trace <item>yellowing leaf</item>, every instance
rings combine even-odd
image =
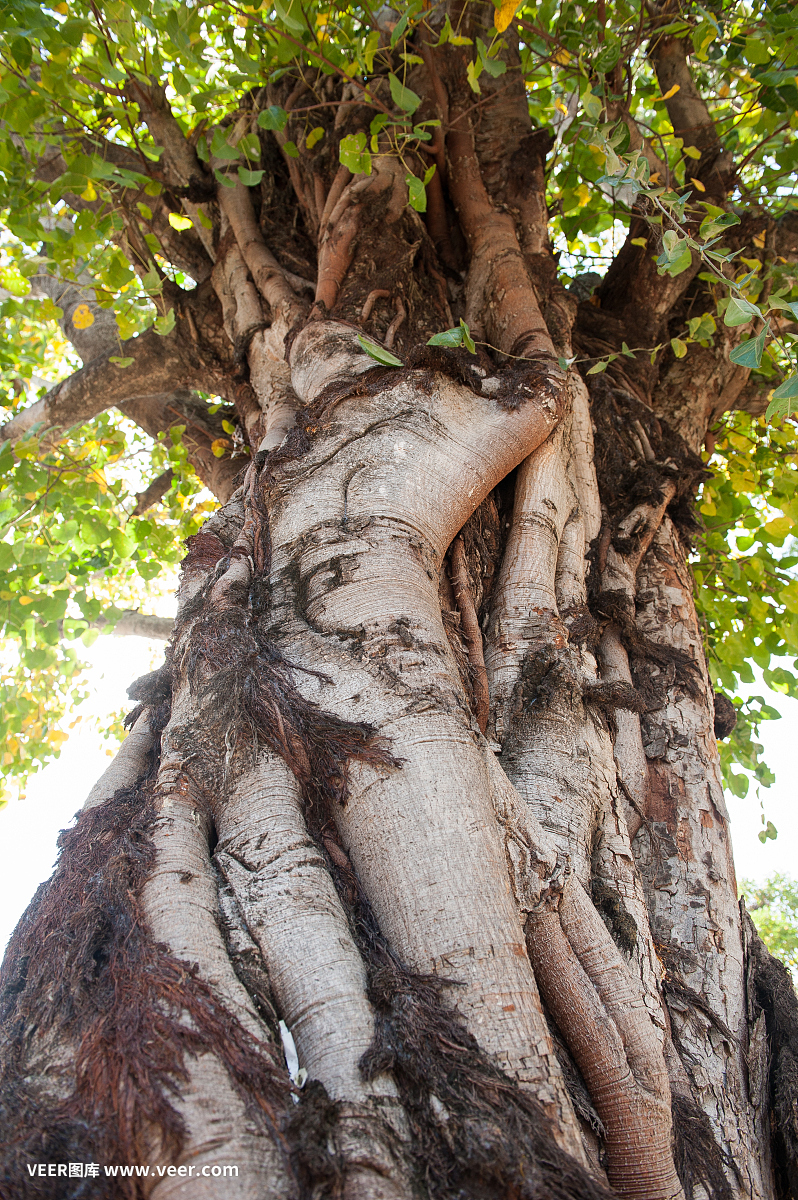
[[[576,190],[576,195],[580,209],[589,203],[591,196],[590,190],[583,181]]]
[[[794,525],[793,521],[788,517],[783,516],[774,519],[766,523],[764,527],[767,532],[776,537],[784,537],[791,533]]]
[[[212,442],[211,449],[212,453],[218,458],[223,457],[230,444],[229,440],[225,438],[217,438]]]
[[[639,237],[631,240],[631,244],[643,247],[647,246],[647,241],[645,237]]]
[[[169,224],[176,230],[181,231],[193,227],[193,221],[187,217],[171,212],[170,211],[168,218]]]
[[[25,595],[19,597],[19,603],[24,606],[29,605],[33,603],[33,597]]]
[[[661,96],[654,99],[654,103],[657,103],[665,101],[673,97],[680,89],[680,84],[674,84],[666,93]]]
[[[514,0],[503,0],[495,16],[495,27],[500,34],[508,28],[512,21],[519,4]]]
[[[72,322],[75,328],[79,330],[83,330],[88,328],[93,325],[95,319],[87,304],[83,303],[78,305],[75,309],[72,316]]]
[[[702,193],[706,191],[705,185],[701,181],[694,177],[690,177],[690,181],[695,187],[698,191]]]
[[[87,201],[93,201],[97,199],[97,194],[93,182],[89,180],[83,193],[81,193],[81,198]]]
[[[68,738],[68,734],[61,730],[56,729],[48,731],[47,738],[48,743],[58,750]]]
[[[687,353],[687,344],[682,340],[678,338],[671,338],[671,347],[676,358],[684,358]]]

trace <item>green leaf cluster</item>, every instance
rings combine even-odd
[[[713,477],[703,485],[698,507],[705,526],[693,560],[697,603],[708,650],[708,664],[715,688],[733,697],[743,685],[755,684],[754,665],[760,669],[765,683],[776,692],[798,697],[798,540],[798,431],[792,423],[776,426],[738,411],[725,417],[711,461]],[[750,778],[735,767],[751,773],[758,784],[768,788],[775,778],[762,759],[762,745],[756,741],[762,722],[778,718],[779,712],[757,695],[745,702],[737,701],[738,723],[730,737],[719,744],[725,783],[735,795],[746,796]]]
[[[738,894],[745,899],[746,907],[762,939],[770,952],[788,967],[798,983],[798,881],[784,873],[772,873],[763,884],[757,884],[750,880],[741,880],[738,887]]]

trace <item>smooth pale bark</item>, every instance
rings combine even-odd
[[[274,632],[295,663],[326,672],[331,685],[301,674],[296,685],[331,712],[376,723],[402,764],[401,771],[354,767],[349,801],[337,820],[345,843],[387,939],[413,969],[449,975],[465,984],[451,998],[483,1046],[535,1092],[557,1121],[565,1144],[581,1153],[528,963],[521,922],[509,888],[503,848],[495,826],[482,744],[467,712],[440,615],[437,569],[452,535],[489,490],[499,465],[520,459],[530,440],[544,436],[555,420],[549,397],[514,414],[499,414],[491,403],[444,379],[419,412],[417,391],[406,383],[378,395],[346,402],[348,426],[338,424],[301,465],[272,509]],[[315,326],[293,346],[294,389],[306,402],[361,355],[351,350],[352,332]],[[341,646],[341,634],[356,635],[356,653]],[[397,622],[404,622],[411,645],[397,635]],[[464,460],[472,485],[462,488]],[[451,471],[456,470],[461,487],[453,489]],[[324,359],[325,342],[333,347],[332,357]]]

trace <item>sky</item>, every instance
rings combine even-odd
[[[55,859],[58,831],[69,824],[95,782],[110,762],[101,734],[90,719],[130,706],[125,690],[133,680],[158,666],[163,658],[164,644],[135,637],[100,637],[82,656],[91,662],[90,686],[93,694],[78,711],[85,715],[81,726],[72,733],[59,758],[32,779],[25,801],[11,801],[0,813],[0,953],[39,884],[50,876]],[[777,776],[774,786],[761,792],[766,817],[778,829],[778,837],[763,844],[758,840],[762,811],[753,786],[744,800],[727,793],[737,877],[762,882],[773,870],[798,876],[798,805],[796,801],[796,740],[798,736],[798,701],[773,693],[760,682],[748,690],[761,695],[782,713],[782,720],[766,722],[761,729],[766,761]]]

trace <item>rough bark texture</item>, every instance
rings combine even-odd
[[[771,1200],[796,1193],[796,999],[740,916],[713,729],[714,711],[686,560],[702,463],[695,452],[730,380],[721,345],[694,404],[677,393],[678,369],[668,357],[624,376],[622,359],[590,386],[557,364],[570,347],[657,341],[697,274],[663,281],[631,237],[602,286],[600,310],[563,293],[547,243],[543,167],[549,139],[530,128],[522,86],[487,81],[478,118],[458,47],[425,48],[409,79],[423,101],[417,117],[443,121],[427,223],[408,206],[404,170],[382,140],[370,176],[351,176],[330,149],[371,118],[334,79],[288,72],[267,97],[291,110],[314,87],[332,96],[322,148],[281,158],[291,128],[262,138],[267,175],[257,188],[222,185],[196,157],[159,90],[130,85],[163,154],[161,169],[190,216],[201,192],[215,221],[187,245],[198,287],[182,297],[177,334],[133,339],[131,374],[114,372],[101,354],[5,431],[15,438],[40,419],[55,431],[115,403],[147,429],[167,428],[173,412],[196,430],[192,460],[225,504],[189,543],[165,667],[133,686],[132,733],[63,842],[59,868],[19,925],[3,968],[2,1195],[29,1196],[343,1197],[353,1200],[621,1197]],[[238,1179],[43,1180],[25,1175],[25,1160],[67,1158],[170,1164],[237,1163]],[[189,392],[210,380],[235,408],[250,449],[245,469],[206,454],[213,431]],[[652,51],[663,90],[683,80],[671,119],[696,125],[707,113],[691,92],[682,45]],[[463,316],[489,345],[475,354],[426,346],[428,336]],[[708,129],[698,170],[721,203],[730,177]],[[279,1049],[279,1020],[290,1030],[307,1083],[293,1086]],[[359,329],[391,346],[403,365],[385,368],[361,351]],[[157,479],[138,500],[142,511],[167,484]],[[246,104],[241,128],[257,128]]]

